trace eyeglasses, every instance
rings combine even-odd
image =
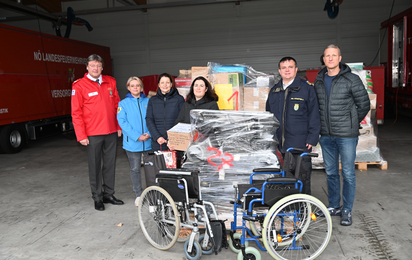
[[[99,68],[102,68],[102,65],[98,64],[100,65],[96,65],[92,64],[94,65],[87,65],[92,68],[97,68],[95,67]]]

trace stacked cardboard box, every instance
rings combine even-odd
[[[214,89],[219,98],[218,103],[219,109],[224,110],[234,110],[238,111],[243,110],[243,73],[228,73],[215,73],[211,76]]]
[[[178,89],[179,94],[183,96],[186,99],[187,96],[190,91],[190,88],[192,80],[191,78],[176,78],[175,80],[175,84],[177,91]]]
[[[377,142],[377,138],[376,134],[374,130],[374,124],[371,119],[376,115],[376,94],[369,94],[370,104],[371,109],[361,124],[362,129],[360,129],[360,134],[358,142],[355,162],[377,162],[382,160],[378,146]]]

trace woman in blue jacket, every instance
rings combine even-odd
[[[143,90],[143,82],[137,77],[130,77],[127,82],[126,87],[131,92],[127,94],[125,99],[119,102],[118,109],[117,118],[119,125],[122,129],[123,135],[123,148],[125,150],[128,157],[131,169],[131,178],[133,185],[133,189],[136,195],[135,205],[138,206],[138,205],[142,191],[141,178],[141,174],[140,170],[141,166],[141,158],[142,154],[151,149],[150,133],[146,125],[145,119],[149,100],[142,92]]]
[[[153,150],[158,150],[167,151],[167,139],[168,141],[167,131],[174,126],[175,121],[181,109],[184,102],[184,99],[173,86],[173,77],[166,73],[162,73],[158,79],[158,87],[157,94],[150,98],[147,109],[146,120],[147,126],[151,134],[152,140],[151,142]]]

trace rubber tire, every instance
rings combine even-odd
[[[261,255],[258,249],[257,249],[253,247],[247,247],[245,248],[245,252],[247,255],[249,254],[253,255],[255,258],[255,260],[261,260]],[[238,255],[237,259],[240,260],[244,260],[243,254],[241,250],[238,254]]]
[[[248,221],[249,227],[250,230],[252,234],[256,236],[260,236],[262,235],[261,230],[258,230],[258,226],[257,228],[254,221]]]
[[[213,253],[214,249],[213,244],[210,237],[209,238],[208,247],[210,243],[211,244],[211,248],[205,250],[202,246],[203,241],[205,237],[205,235],[201,235],[199,239],[199,243],[201,248],[202,248],[202,254],[205,255],[209,255]]]
[[[302,194],[294,194],[286,197],[282,199],[277,202],[271,207],[264,220],[262,234],[264,245],[267,251],[274,259],[281,260],[286,258],[276,256],[270,248],[270,241],[267,236],[268,223],[270,220],[272,215],[286,204],[290,203],[292,200],[292,203],[297,202],[307,202],[315,204],[315,206],[321,209],[325,214],[326,222],[328,223],[327,227],[328,231],[326,240],[323,242],[323,246],[307,259],[314,259],[320,255],[324,250],[329,242],[332,234],[332,223],[331,216],[327,213],[328,211],[325,205],[318,199],[310,195]],[[305,235],[309,223],[305,223],[303,229],[305,229],[301,236]],[[312,213],[312,208],[310,206],[308,214]]]
[[[25,134],[24,129],[19,125],[6,125],[0,129],[0,151],[9,154],[17,153],[21,151],[25,144],[26,137]]]
[[[193,256],[189,255],[188,251],[187,250],[190,240],[185,241],[184,250],[186,257],[190,260],[199,260],[202,255],[202,250],[200,245],[198,241],[194,241],[194,243],[192,249],[192,254],[194,249],[196,252],[197,253]]]
[[[140,227],[144,235],[150,244],[151,244],[156,248],[162,250],[167,250],[171,248],[176,242],[178,238],[180,229],[180,217],[174,201],[168,192],[162,188],[157,186],[150,186],[144,190],[141,196],[138,209],[138,214]],[[164,246],[156,243],[152,238],[150,234],[152,231],[148,231],[144,225],[144,221],[142,218],[142,216],[147,209],[145,209],[145,198],[149,192],[156,192],[160,193],[165,196],[171,205],[171,210],[172,208],[173,213],[176,217],[174,226],[176,227],[175,233],[172,238],[169,244]]]
[[[232,251],[237,254],[242,251],[241,250],[239,246],[239,248],[236,248],[233,241],[232,242],[232,237],[230,237],[229,240],[229,246]],[[233,236],[233,237],[236,242],[237,242],[238,240],[240,245],[240,242],[242,234],[238,233],[234,233]],[[245,241],[245,247],[248,247],[248,241]]]

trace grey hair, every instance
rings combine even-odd
[[[335,44],[331,44],[327,46],[324,50],[325,53],[325,50],[329,48],[333,48],[338,49],[339,56],[343,56],[341,55],[341,51],[340,48],[336,45]]]
[[[102,67],[104,67],[104,62],[101,56],[100,56],[96,54],[94,54],[90,55],[87,59],[87,64],[85,65],[88,65],[90,61],[97,61],[101,63],[102,63]]]

